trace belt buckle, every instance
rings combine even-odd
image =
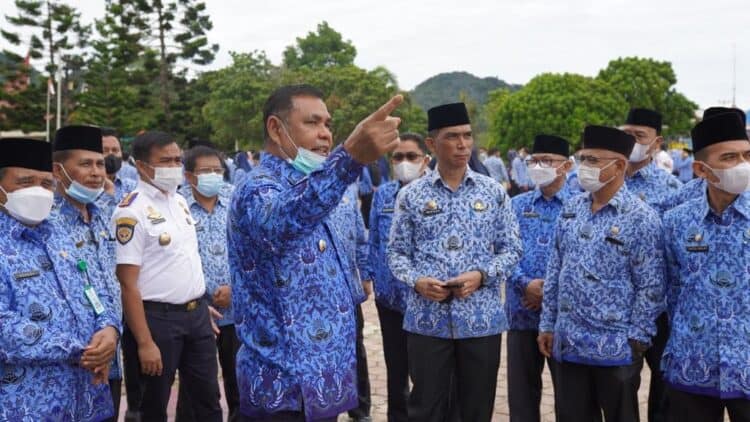
[[[187,311],[192,311],[198,308],[198,300],[194,300],[187,303],[186,306]]]

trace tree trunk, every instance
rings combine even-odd
[[[163,6],[159,1],[157,8],[159,28],[160,56],[160,72],[159,76],[160,86],[160,97],[163,110],[167,122],[171,122],[171,117],[169,91],[169,79],[168,66],[169,66],[166,49],[165,33],[162,10]]]

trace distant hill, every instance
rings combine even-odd
[[[490,77],[480,78],[467,72],[451,72],[436,75],[424,81],[415,87],[412,93],[412,98],[425,110],[440,104],[459,101],[460,93],[464,92],[475,101],[480,104],[484,104],[487,100],[488,93],[493,90],[500,88],[508,88],[514,91],[520,88],[521,85],[509,84],[502,80],[495,77]]]

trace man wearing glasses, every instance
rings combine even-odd
[[[617,129],[600,126],[587,126],[583,134],[583,148],[580,153],[579,182],[589,194],[577,195],[565,204],[558,220],[545,278],[542,312],[539,327],[539,347],[543,354],[556,360],[555,399],[558,422],[584,422],[596,420],[591,408],[603,411],[605,421],[638,421],[638,390],[643,355],[656,331],[655,320],[665,308],[663,242],[659,215],[626,188],[624,182],[628,159],[636,142],[632,136]]]
[[[234,188],[224,181],[225,170],[222,164],[222,158],[219,152],[206,144],[199,144],[186,151],[184,155],[185,184],[180,190],[195,221],[195,229],[198,241],[198,249],[201,259],[206,285],[206,295],[208,302],[223,316],[215,322],[219,329],[216,340],[219,362],[221,367],[226,401],[229,412],[228,421],[236,421],[239,416],[239,397],[235,369],[235,358],[240,345],[235,330],[231,300],[230,272],[228,262],[226,225],[229,203]],[[189,399],[181,383],[179,404],[186,404]],[[185,406],[178,405],[178,409],[186,410]]]
[[[506,298],[505,307],[510,329],[508,333],[508,398],[511,421],[540,421],[539,407],[542,389],[542,373],[544,366],[544,357],[539,351],[537,343],[539,315],[542,304],[544,277],[547,259],[550,251],[556,221],[564,204],[571,195],[567,185],[567,173],[573,165],[569,158],[569,145],[567,140],[553,135],[536,135],[531,156],[526,159],[529,176],[536,186],[535,190],[516,196],[512,199],[513,210],[519,223],[524,252],[521,260],[506,285]]]
[[[670,208],[675,196],[679,193],[682,183],[673,175],[657,167],[653,158],[654,154],[661,150],[661,146],[664,142],[661,136],[662,122],[662,115],[656,111],[642,108],[632,108],[629,113],[626,122],[622,130],[636,138],[636,143],[630,155],[625,182],[629,190],[654,209],[661,216]],[[645,354],[645,359],[653,374],[661,374],[660,365],[661,357],[669,335],[669,328],[667,314],[663,312],[657,320],[657,332],[652,345]],[[652,376],[650,382],[648,404],[648,422],[664,421],[667,413],[667,404],[664,383],[661,376]]]
[[[387,262],[386,249],[395,208],[396,197],[400,190],[424,174],[430,159],[426,156],[423,138],[416,133],[405,133],[400,135],[401,141],[392,154],[390,159],[395,179],[381,185],[375,193],[369,217],[370,221],[368,264],[366,279],[374,280],[375,300],[382,333],[384,358],[387,372],[387,413],[389,422],[407,422],[407,402],[409,394],[409,381],[407,353],[407,334],[403,327],[404,314],[409,287],[393,276]]]

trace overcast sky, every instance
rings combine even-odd
[[[273,62],[280,63],[283,49],[325,20],[354,44],[359,52],[355,63],[368,69],[382,64],[395,73],[402,88],[411,89],[422,80],[441,72],[464,70],[479,76],[495,76],[512,83],[525,83],[541,72],[572,72],[593,76],[613,58],[633,55],[671,61],[678,76],[678,89],[703,107],[732,103],[733,44],[736,48],[736,100],[739,107],[750,108],[750,6],[746,0],[566,0],[507,0],[429,1],[423,0],[341,1],[325,0],[307,1],[207,0],[207,6],[214,24],[209,40],[221,46],[220,54],[210,68],[226,66],[230,61],[229,51],[264,50]],[[75,0],[87,21],[104,13],[104,0]],[[12,0],[0,0],[0,15],[12,13],[14,9]]]

